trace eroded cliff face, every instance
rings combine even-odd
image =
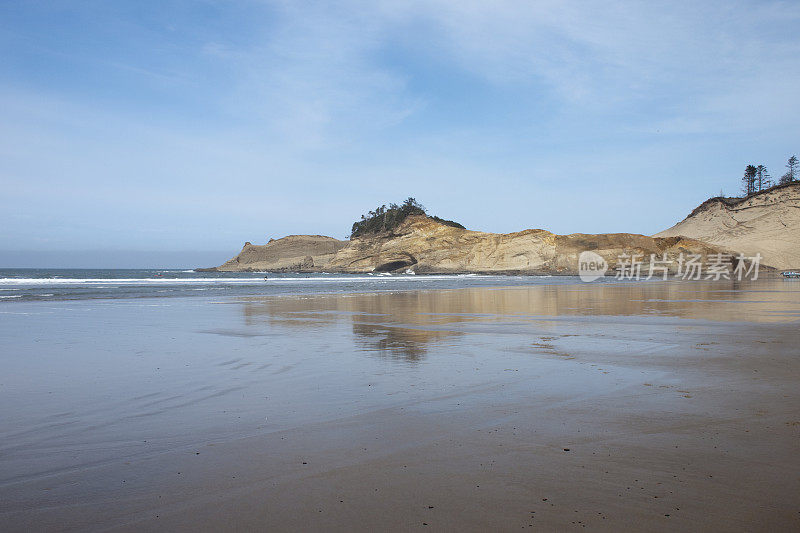
[[[274,239],[265,245],[254,245],[247,242],[239,254],[219,267],[198,270],[229,271],[315,271],[322,270],[329,262],[337,252],[348,245],[349,241],[341,241],[330,237],[317,235],[293,235],[278,239]]]
[[[603,257],[613,269],[617,264],[619,255],[638,254],[648,261],[651,253],[663,258],[664,253],[676,259],[679,253],[698,253],[704,256],[718,249],[690,239],[659,239],[633,234],[603,234],[597,235],[577,234],[561,236],[537,228],[509,234],[499,234],[473,231],[445,226],[423,216],[414,216],[407,219],[394,234],[353,240],[350,245],[337,252],[329,264],[329,269],[342,272],[401,271],[409,269],[417,273],[460,273],[467,272],[486,273],[573,274],[577,272],[579,254],[584,251],[593,251]]]
[[[800,183],[792,183],[764,191],[745,199],[713,198],[700,205],[685,219],[674,226],[655,235],[660,237],[686,236],[751,256],[759,252],[762,256],[762,263],[779,269],[800,268]]]
[[[318,236],[290,236],[259,247],[247,243],[240,254],[217,269],[237,271],[321,271],[355,273],[378,272],[453,273],[470,273],[573,274],[577,272],[579,254],[584,251],[594,251],[606,260],[611,269],[615,269],[620,255],[640,255],[647,264],[651,254],[676,260],[680,253],[707,255],[721,250],[689,238],[656,238],[633,234],[577,234],[561,236],[537,228],[509,234],[499,234],[473,231],[444,225],[424,216],[409,216],[394,232],[344,241]]]

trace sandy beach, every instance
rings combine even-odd
[[[470,531],[536,529],[548,531],[785,531],[800,529],[800,333],[800,283],[775,279],[743,284],[690,282],[623,283],[247,298],[192,298],[26,302],[0,307],[3,377],[0,382],[0,520],[4,531],[268,530],[273,531]]]

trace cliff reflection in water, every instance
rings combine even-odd
[[[349,322],[358,348],[414,363],[424,358],[428,346],[468,334],[471,325],[528,321],[541,317],[601,315],[610,316],[658,316],[721,321],[751,321],[766,322],[800,320],[800,283],[787,283],[782,280],[763,280],[746,283],[716,282],[636,282],[613,284],[558,285],[503,288],[476,288],[452,290],[347,294],[327,294],[305,297],[250,298],[241,302],[246,325],[256,327],[265,324],[295,328],[331,327]]]

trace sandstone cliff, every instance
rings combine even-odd
[[[661,257],[665,254],[673,260],[681,253],[708,255],[721,249],[685,237],[657,238],[634,234],[590,234],[556,235],[544,230],[536,229],[507,234],[500,234],[472,231],[443,224],[423,215],[409,217],[392,232],[342,241],[320,236],[290,236],[259,247],[247,243],[241,253],[217,269],[223,271],[319,271],[355,273],[405,271],[409,269],[417,273],[465,273],[574,274],[577,270],[579,253],[590,249],[602,256],[613,270],[621,254],[638,254],[648,263],[651,253]]]
[[[239,254],[219,267],[197,270],[214,271],[314,271],[323,270],[337,252],[348,245],[348,241],[341,241],[330,237],[317,235],[292,235],[279,239],[272,239],[265,245],[254,245],[247,242]]]
[[[665,237],[686,236],[751,256],[759,253],[763,256],[762,263],[779,269],[800,268],[800,183],[795,182],[769,189],[745,199],[733,198],[713,198],[700,205],[685,219],[674,226],[655,235],[655,237]]]
[[[499,234],[473,231],[442,225],[424,216],[411,216],[392,234],[354,240],[331,258],[328,268],[340,272],[401,271],[408,269],[418,273],[456,273],[469,272],[486,273],[569,274],[577,271],[579,253],[590,250],[599,254],[614,268],[621,254],[639,254],[649,260],[650,254],[676,256],[681,252],[706,254],[715,252],[716,248],[688,238],[664,239],[632,234],[603,234],[597,235],[577,234],[561,236],[537,228],[509,234]]]

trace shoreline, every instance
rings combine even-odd
[[[107,302],[124,301],[143,302],[148,300],[163,301],[212,299],[216,303],[234,304],[243,302],[276,299],[311,299],[319,297],[346,297],[417,293],[426,293],[485,290],[497,291],[552,290],[574,288],[583,288],[588,293],[601,288],[615,290],[619,288],[638,289],[645,291],[659,287],[691,294],[698,290],[726,291],[759,289],[766,288],[771,284],[775,289],[796,292],[800,291],[800,283],[780,276],[765,277],[755,281],[720,281],[644,280],[617,280],[608,275],[603,281],[583,282],[578,279],[571,283],[548,283],[509,285],[488,285],[437,287],[399,287],[395,288],[367,287],[360,290],[351,289],[341,290],[318,288],[312,292],[303,292],[235,294],[194,294],[156,295],[152,294],[86,297],[81,295],[70,297],[14,299],[0,300],[0,309],[4,302],[10,308],[27,303],[46,304],[88,302]],[[796,291],[794,285],[786,286],[785,283],[797,285]],[[615,316],[615,313],[601,316]],[[629,317],[638,313],[633,311]],[[569,276],[556,277],[562,279]]]
[[[731,281],[708,281],[700,280],[692,281],[651,279],[653,280],[617,280],[611,276],[607,276],[600,281],[586,282],[576,279],[570,283],[545,283],[509,285],[486,285],[431,287],[365,287],[360,290],[355,289],[339,290],[316,287],[313,292],[259,293],[226,294],[220,293],[215,295],[201,294],[161,294],[89,296],[80,295],[52,297],[49,293],[47,298],[36,298],[0,300],[0,304],[46,303],[92,301],[118,301],[123,300],[141,301],[151,299],[158,301],[180,299],[190,300],[202,298],[224,299],[232,301],[240,301],[276,298],[313,298],[317,296],[348,296],[381,294],[473,290],[485,289],[494,290],[516,290],[565,287],[583,287],[589,290],[593,287],[647,287],[660,286],[674,288],[682,287],[689,291],[696,289],[705,290],[724,290],[757,288],[776,283],[793,283],[797,281],[778,276],[761,277],[754,281],[746,280],[741,282]],[[157,278],[141,278],[143,282],[149,281],[168,282],[173,280]],[[560,280],[571,276],[543,276],[531,278],[538,279],[553,277]],[[411,276],[395,276],[395,279],[417,279]],[[104,281],[112,283],[117,280],[110,278]],[[791,291],[794,286],[786,287],[778,285]],[[275,278],[290,281],[294,278]],[[49,287],[41,287],[36,290],[45,290]],[[204,278],[199,278],[195,281],[202,282]],[[489,278],[502,276],[484,276]],[[173,281],[182,281],[179,277]],[[380,280],[386,277],[375,277]],[[451,279],[446,275],[441,277]],[[256,288],[261,285],[251,285]],[[238,278],[229,278],[234,281]],[[418,276],[424,279],[424,275]]]

